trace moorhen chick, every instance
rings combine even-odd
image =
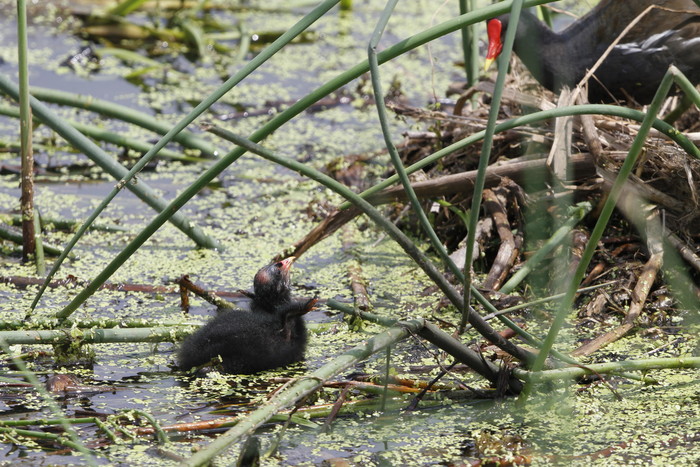
[[[189,369],[206,364],[219,355],[223,371],[236,374],[249,374],[286,365],[303,359],[307,340],[307,332],[302,316],[313,308],[317,299],[297,299],[291,297],[289,271],[295,257],[291,257],[284,260],[270,264],[260,269],[255,275],[253,293],[248,295],[252,298],[249,310],[224,311],[184,340],[178,354],[178,364],[183,369]]]
[[[659,5],[645,15],[620,41],[611,51],[588,83],[589,102],[609,102],[630,97],[642,104],[649,103],[670,65],[675,65],[696,85],[700,80],[700,10],[693,0],[601,0],[596,7],[561,32],[554,32],[527,11],[522,11],[514,44],[514,51],[532,74],[545,87],[557,93],[564,85],[573,88],[629,24],[650,5]],[[500,54],[508,20],[508,14],[488,21],[489,45],[486,60],[486,69]]]

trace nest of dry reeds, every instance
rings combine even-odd
[[[639,128],[639,122],[603,115],[573,117],[571,126],[562,130],[552,122],[527,128],[522,127],[495,134],[489,169],[500,174],[487,180],[476,238],[480,254],[474,270],[483,272],[482,289],[496,291],[550,233],[546,226],[557,226],[558,222],[547,222],[546,218],[563,216],[561,198],[590,201],[594,207],[592,215],[572,232],[568,252],[571,264],[576,262],[576,255],[585,245],[587,235]],[[617,284],[606,292],[594,293],[580,312],[582,318],[602,319],[606,312],[626,314],[626,324],[642,318],[641,309],[648,297],[646,321],[659,322],[658,316],[666,317],[671,302],[666,284],[657,274],[669,252],[684,259],[686,297],[698,300],[700,209],[700,160],[694,158],[663,134],[652,130],[604,238],[583,285],[610,280],[610,269],[616,270]],[[404,164],[409,165],[442,148],[486,128],[492,84],[483,82],[471,89],[456,84],[449,92],[459,97],[450,105],[443,104],[439,110],[428,110],[399,105],[391,106],[398,115],[422,122],[425,131],[405,133],[400,149]],[[456,259],[463,248],[467,229],[460,213],[470,210],[472,191],[466,189],[453,191],[438,200],[434,197],[424,200],[424,209],[431,214],[436,232]],[[503,119],[554,107],[555,96],[516,74],[504,93],[501,111]],[[456,174],[465,174],[476,169],[481,150],[481,143],[468,146],[414,175],[416,180],[437,180]],[[697,142],[700,138],[700,113],[695,106],[683,111],[675,122],[675,128]],[[546,262],[550,286],[567,275],[566,267]],[[681,104],[680,96],[667,100],[664,115]],[[571,170],[563,172],[555,167],[563,152]],[[518,168],[524,160],[545,169],[538,172],[529,166],[529,174]],[[403,225],[419,231],[409,213]],[[557,155],[549,151],[558,138],[560,142]],[[524,94],[513,89],[528,90],[534,94]],[[504,243],[510,244],[503,255]],[[582,354],[594,351],[587,347]]]
[[[664,135],[652,129],[631,181],[637,191],[665,212],[667,227],[689,242],[695,242],[700,228],[700,161],[691,157]],[[490,95],[477,92],[492,90],[492,84],[483,82],[466,92],[461,85],[452,85],[449,94],[460,94],[453,105],[442,104],[441,110],[429,110],[401,105],[390,106],[397,115],[422,122],[426,130],[406,132],[399,148],[404,164],[409,165],[444,147],[485,129],[490,105]],[[578,198],[598,202],[605,193],[605,183],[611,182],[624,159],[639,127],[639,123],[604,115],[589,116],[594,126],[595,134],[586,134],[580,117],[574,118],[569,150],[571,155],[592,154],[590,166],[578,173],[585,176],[562,181]],[[512,129],[495,135],[490,163],[492,167],[545,158],[555,137],[554,123],[550,122],[536,127]],[[556,96],[515,75],[505,92],[501,112],[503,119],[527,113],[532,109],[543,110],[555,107]],[[416,180],[426,180],[452,174],[476,170],[482,146],[478,142],[452,154],[413,176]],[[435,225],[446,245],[453,248],[465,235],[463,223],[449,208],[437,209],[433,200],[426,201],[425,209],[436,211]],[[674,123],[677,129],[696,141],[700,141],[700,111],[692,106]],[[454,194],[445,198],[450,204],[466,210],[470,208],[471,192]],[[535,190],[538,196],[551,196],[557,191],[554,181],[543,190]],[[536,97],[512,89],[530,89],[539,93]],[[675,97],[667,101],[667,108],[673,108],[681,98]],[[542,188],[541,182],[548,181],[529,180],[530,187]],[[465,105],[465,101],[476,95],[475,99]]]

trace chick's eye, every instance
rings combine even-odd
[[[275,264],[275,267],[280,268],[284,267],[283,266],[283,263],[281,262],[279,262]]]

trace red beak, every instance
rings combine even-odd
[[[501,37],[502,29],[502,24],[500,20],[496,19],[490,19],[487,24],[487,29],[489,41],[484,69],[487,71],[495,59],[499,56],[502,51],[503,45]]]
[[[282,271],[287,272],[291,267],[296,258],[292,256],[280,261]]]

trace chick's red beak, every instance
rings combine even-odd
[[[487,72],[494,60],[499,56],[502,51],[503,45],[501,37],[502,29],[502,24],[500,20],[496,19],[490,19],[487,24],[487,30],[489,41],[484,68]]]
[[[283,272],[288,272],[296,258],[292,256],[283,260],[278,263],[280,268]]]

